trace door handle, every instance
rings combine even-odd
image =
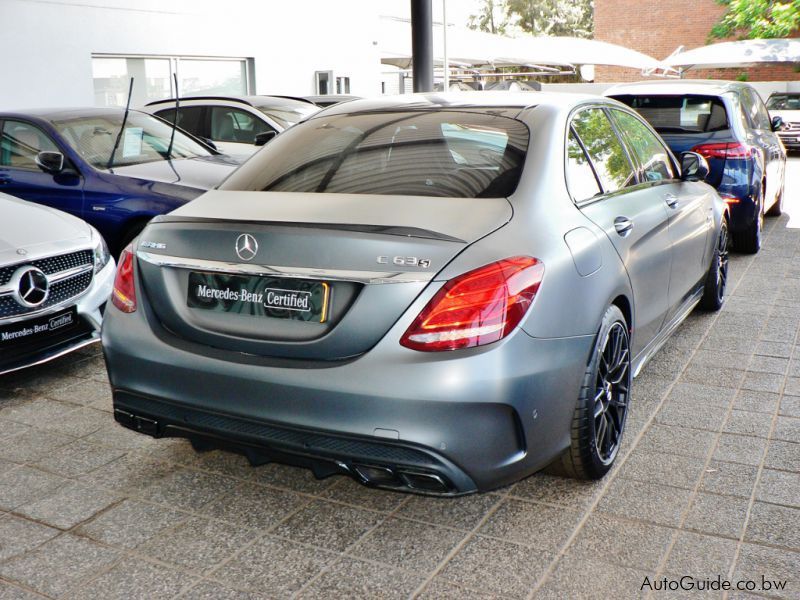
[[[625,237],[631,232],[634,226],[633,222],[626,217],[621,216],[614,219],[614,224],[616,231],[620,236]]]
[[[669,193],[665,195],[665,200],[667,205],[671,208],[676,208],[678,205],[679,201],[678,197],[672,194]]]
[[[6,185],[10,183],[10,179],[0,177],[0,186]]]

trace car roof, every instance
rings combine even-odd
[[[687,94],[708,95],[721,95],[727,92],[736,91],[749,87],[746,83],[732,81],[676,79],[678,80],[652,81],[644,81],[627,84],[618,84],[604,91],[605,96],[629,94],[666,95]]]
[[[288,106],[300,104],[307,105],[313,105],[314,103],[308,100],[299,97],[275,95],[253,95],[231,96],[209,95],[192,95],[179,98],[180,102],[201,100],[208,101],[217,101],[234,102],[253,107],[266,106]],[[161,104],[175,104],[176,98],[169,98],[150,102],[145,105],[149,107]]]
[[[0,111],[0,118],[36,118],[46,121],[57,121],[65,119],[89,117],[123,113],[125,109],[121,107],[65,107],[61,108],[42,108],[19,110]],[[138,112],[142,112],[132,108],[131,111]]]
[[[476,91],[472,92],[431,93],[405,94],[366,99],[353,100],[340,104],[336,104],[316,114],[312,118],[348,113],[435,109],[471,109],[514,108],[523,109],[543,105],[562,107],[569,107],[584,101],[608,101],[609,99],[594,95],[559,92],[516,92],[500,91],[496,92]]]

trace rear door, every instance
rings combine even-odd
[[[83,217],[83,179],[72,167],[57,175],[46,173],[37,166],[35,160],[38,153],[44,151],[63,152],[49,135],[39,127],[27,121],[7,119],[0,123],[0,191],[70,213],[78,217]],[[65,165],[69,166],[69,159],[65,158]]]
[[[764,168],[766,183],[766,188],[764,192],[765,205],[764,209],[768,210],[775,201],[780,190],[784,172],[785,154],[778,136],[772,129],[769,114],[758,94],[753,89],[745,88],[741,94],[741,98],[747,129],[748,143],[760,149],[764,157]]]
[[[640,183],[636,168],[620,140],[603,108],[595,107],[581,110],[573,116],[568,137],[568,182],[570,191],[582,212],[603,230],[615,248],[627,270],[634,296],[634,315],[632,351],[635,356],[659,333],[669,309],[669,284],[671,272],[672,246],[669,231],[669,217],[661,190],[646,183]],[[587,167],[591,169],[595,182],[588,176]]]
[[[706,254],[710,230],[713,226],[713,211],[708,188],[701,184],[679,181],[677,171],[669,152],[657,136],[639,118],[623,110],[612,109],[611,113],[626,144],[639,164],[640,178],[651,190],[654,196],[660,197],[667,209],[669,217],[669,233],[672,244],[672,256],[669,297],[671,309],[668,314],[668,319],[690,297],[704,277],[707,263]]]

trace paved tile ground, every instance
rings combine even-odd
[[[185,441],[148,439],[114,424],[102,356],[96,348],[0,380],[0,600],[43,598],[119,599],[336,598],[464,598],[755,597],[800,598],[800,231],[787,216],[768,220],[765,246],[757,257],[734,255],[731,266],[730,297],[720,314],[693,314],[636,381],[624,447],[616,468],[602,483],[583,483],[540,474],[493,493],[446,500],[363,489],[340,476],[317,482],[310,473],[276,465],[252,468],[240,456],[219,452],[196,454]],[[698,579],[754,580],[756,593],[649,592],[643,582],[676,581],[684,575]],[[762,579],[788,581],[785,590],[762,590]],[[800,178],[800,159],[793,159],[791,177]],[[793,178],[786,195],[800,191],[800,181]]]

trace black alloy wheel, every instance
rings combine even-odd
[[[718,311],[723,305],[728,276],[729,250],[729,239],[727,222],[723,219],[709,270],[706,279],[700,304],[703,309],[711,311]]]
[[[617,306],[611,305],[604,314],[573,414],[570,446],[547,470],[552,473],[583,479],[600,479],[610,470],[618,454],[628,411],[632,378],[629,329],[623,314]]]
[[[606,336],[597,371],[593,411],[594,419],[595,445],[598,457],[604,465],[611,465],[618,451],[627,413],[629,393],[630,354],[627,331],[624,323],[617,321],[612,326]]]

